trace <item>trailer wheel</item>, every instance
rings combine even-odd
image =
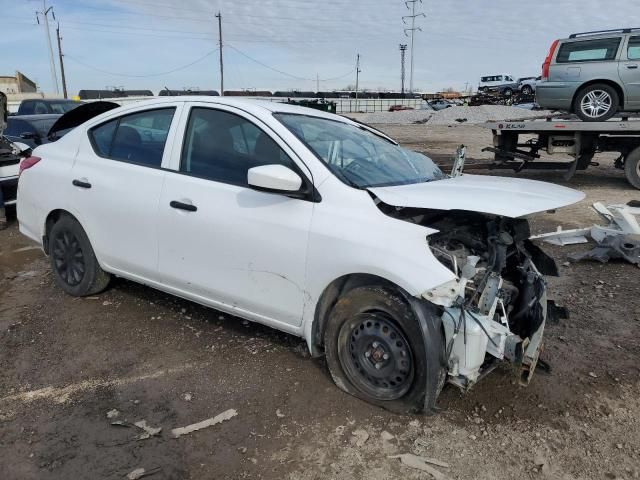
[[[640,190],[640,148],[636,148],[626,156],[625,161],[625,175],[629,183],[636,188]]]

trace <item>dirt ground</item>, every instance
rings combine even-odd
[[[550,375],[538,372],[527,389],[516,384],[508,367],[498,369],[465,395],[448,386],[440,397],[441,414],[432,417],[395,415],[348,396],[333,385],[323,361],[310,359],[302,340],[197,305],[124,280],[116,280],[103,295],[81,299],[66,296],[54,284],[45,256],[20,235],[14,221],[7,231],[0,232],[0,479],[118,479],[140,467],[151,473],[149,479],[391,479],[429,479],[431,475],[408,467],[390,455],[412,452],[446,462],[450,467],[435,467],[448,479],[640,479],[640,269],[627,264],[567,263],[567,256],[588,246],[545,247],[561,265],[561,278],[550,279],[551,296],[570,309],[570,318],[547,328],[544,358],[553,367]],[[589,207],[594,200],[621,203],[640,198],[606,156],[600,166],[579,174],[569,183],[553,172],[520,175],[565,184],[585,191],[588,197],[580,204],[533,218],[534,232],[590,225],[601,221]],[[480,149],[491,144],[491,133],[474,126],[438,127],[385,125],[383,129],[406,145],[444,162],[461,142],[468,145],[470,161],[488,158]],[[170,430],[212,417],[228,409],[236,409],[238,414],[225,422],[174,440]],[[138,439],[142,429],[110,424],[120,420],[126,425],[143,420],[163,431],[147,439]],[[106,418],[114,408],[120,414]]]

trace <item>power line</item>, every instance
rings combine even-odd
[[[241,50],[228,43],[224,44],[230,48],[234,50],[243,56],[252,61],[266,68],[275,72],[294,79],[304,81],[324,82],[333,81],[343,78],[353,73],[354,69],[345,74],[337,77],[324,79],[312,78],[308,78],[302,77],[288,73],[266,64],[252,57]]]
[[[416,2],[422,4],[422,0],[405,0],[406,7],[411,10],[411,15],[402,16],[403,21],[406,25],[405,18],[411,18],[411,28],[404,28],[405,35],[410,37],[411,46],[410,47],[410,78],[409,93],[413,93],[414,67],[414,37],[416,31],[422,31],[421,27],[416,27],[415,24],[416,18],[421,16],[426,18],[426,16],[423,12],[416,13]],[[407,35],[407,31],[411,31],[411,35]]]
[[[201,57],[187,64],[168,71],[150,74],[138,75],[127,74],[121,73],[116,73],[109,71],[101,69],[83,62],[77,58],[74,57],[67,54],[64,56],[70,59],[79,64],[96,71],[106,74],[114,76],[124,77],[139,78],[143,78],[167,75],[178,71],[183,70],[195,64],[200,62],[209,56],[215,53],[217,50],[212,50],[207,53]]]

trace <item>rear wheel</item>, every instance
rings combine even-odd
[[[640,148],[637,148],[627,155],[625,159],[625,175],[629,183],[636,188],[640,190]]]
[[[606,84],[593,84],[579,91],[576,97],[574,105],[574,111],[582,121],[605,121],[614,116],[617,111],[619,103],[619,97],[615,89]]]
[[[521,92],[525,95],[529,95],[533,94],[533,90],[531,86],[529,85],[525,85],[524,87],[523,85]]]
[[[388,288],[368,286],[353,289],[342,296],[331,311],[325,334],[325,349],[328,366],[335,383],[345,391],[370,403],[375,404],[396,412],[417,412],[423,410],[427,385],[436,385],[440,380],[437,375],[428,379],[427,356],[421,328],[410,307],[400,294]]]
[[[106,288],[110,279],[110,275],[102,270],[98,263],[88,238],[80,224],[72,216],[64,215],[53,225],[49,234],[49,249],[51,265],[57,284],[67,293],[74,296],[84,296],[98,293]]]

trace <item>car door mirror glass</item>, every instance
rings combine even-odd
[[[258,189],[276,192],[295,192],[299,191],[302,185],[302,180],[300,176],[292,170],[284,165],[273,164],[271,165],[266,165],[250,168],[247,175],[247,181],[249,186],[254,187]]]

